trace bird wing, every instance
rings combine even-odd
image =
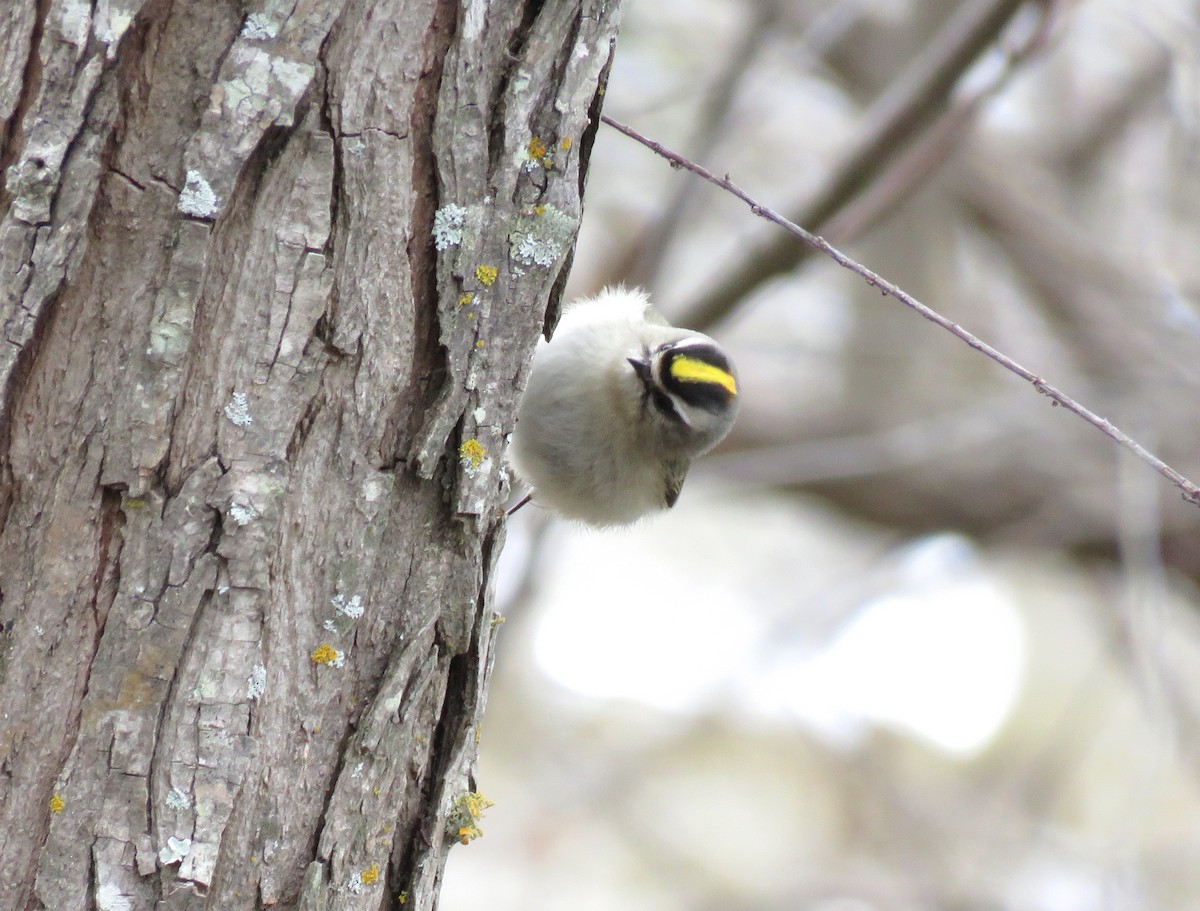
[[[664,463],[664,501],[667,508],[673,507],[677,501],[690,466],[690,460],[684,459],[669,460]]]

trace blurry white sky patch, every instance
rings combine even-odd
[[[672,712],[689,712],[710,701],[740,671],[744,655],[756,644],[763,619],[744,605],[748,592],[739,591],[737,582],[746,569],[738,565],[748,541],[729,538],[706,522],[674,523],[668,515],[628,530],[599,532],[564,526],[553,531],[560,533],[548,578],[539,594],[535,656],[542,669],[563,687],[588,697],[633,700]]]
[[[673,513],[626,531],[592,532],[563,526],[555,529],[536,606],[535,657],[542,670],[565,689],[590,698],[632,700],[678,714],[725,706],[766,719],[797,721],[836,745],[853,746],[877,724],[925,741],[951,754],[969,754],[984,748],[1001,728],[1019,693],[1026,660],[1025,631],[1017,610],[976,561],[974,549],[963,539],[943,534],[886,554],[867,574],[838,545],[847,530],[828,527],[826,517],[751,496],[709,497],[696,484]],[[821,599],[862,582],[861,593],[845,612],[847,620],[813,637],[828,609]]]
[[[762,702],[798,718],[835,742],[855,742],[875,723],[924,740],[949,753],[971,754],[985,747],[998,732],[1018,697],[1026,659],[1025,633],[1019,614],[995,584],[973,565],[964,566],[956,552],[968,547],[959,538],[945,548],[946,537],[922,542],[935,553],[919,555],[927,575],[909,588],[871,600],[825,649],[808,659],[778,667],[751,683]]]

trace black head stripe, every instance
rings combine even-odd
[[[642,385],[641,408],[643,417],[651,407],[664,418],[674,423],[686,425],[686,420],[670,395],[665,392],[661,384],[661,357],[651,360],[648,351],[645,358],[628,358],[629,362]]]
[[[733,375],[732,365],[724,353],[711,342],[703,339],[689,339],[662,351],[655,371],[656,377],[664,389],[688,404],[711,411],[719,411],[727,408],[735,397],[734,393],[724,385],[714,382],[683,381],[672,372],[672,363],[678,358],[684,357],[710,365],[727,374]]]
[[[672,359],[679,356],[685,356],[706,362],[728,373],[732,373],[732,365],[722,349],[708,339],[697,338],[686,339],[672,345],[663,352],[664,356],[668,356]]]
[[[661,389],[653,388],[648,394],[653,405],[664,417],[673,422],[681,424],[686,423],[670,396]]]

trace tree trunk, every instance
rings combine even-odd
[[[0,205],[0,909],[357,908],[434,908],[448,846],[474,834],[472,766],[492,651],[491,568],[503,542],[503,448],[532,345],[569,266],[594,120],[621,0],[323,0],[246,10],[235,0],[21,0],[7,8],[0,48],[3,190]]]

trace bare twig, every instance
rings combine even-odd
[[[505,511],[505,516],[510,517],[520,510],[523,507],[533,500],[533,492],[531,491],[523,496],[519,501]]]
[[[893,297],[928,320],[938,325],[1014,374],[1032,384],[1037,391],[1051,399],[1053,405],[1060,405],[1075,414],[1130,451],[1181,490],[1185,500],[1200,506],[1200,487],[1164,462],[1106,419],[1101,417],[1015,361],[842,252],[822,238],[797,225],[774,210],[760,203],[726,177],[720,177],[612,118],[602,115],[603,122],[645,146],[670,162],[673,167],[686,169],[730,193],[748,205],[753,213],[776,224],[814,249],[824,253],[844,268],[858,275],[885,295]]]

